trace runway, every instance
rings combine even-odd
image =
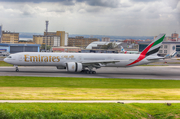
[[[180,66],[134,66],[136,67],[122,68],[113,68],[103,67],[99,69],[96,70],[97,74],[92,74],[76,73],[66,72],[66,70],[60,70],[55,68],[57,67],[19,67],[19,72],[15,72],[15,67],[0,67],[0,76],[24,76],[51,77],[85,77],[104,78],[122,78],[141,79],[165,79],[176,80],[180,80]]]

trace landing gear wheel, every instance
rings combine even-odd
[[[86,73],[87,74],[91,73],[87,70]]]
[[[83,73],[86,71],[84,70],[80,71]]]
[[[16,68],[16,72],[19,72],[19,70],[17,66]]]
[[[96,71],[92,71],[92,74],[96,74]]]

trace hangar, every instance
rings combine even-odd
[[[0,51],[12,53],[11,54],[13,53],[22,52],[39,52],[40,50],[40,46],[42,45],[38,44],[8,44],[0,43]]]

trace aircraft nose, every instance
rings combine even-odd
[[[7,62],[7,58],[4,58],[4,62]]]

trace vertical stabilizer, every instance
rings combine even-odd
[[[157,55],[158,52],[165,37],[165,34],[161,34],[157,36],[146,48],[142,51],[141,55],[149,56],[150,55]]]
[[[157,36],[148,46],[144,49],[136,60],[126,66],[129,66],[137,63],[144,59],[144,58],[148,56],[153,56],[151,55],[156,56],[157,56],[157,54],[160,48],[165,36],[165,34],[161,34]]]

